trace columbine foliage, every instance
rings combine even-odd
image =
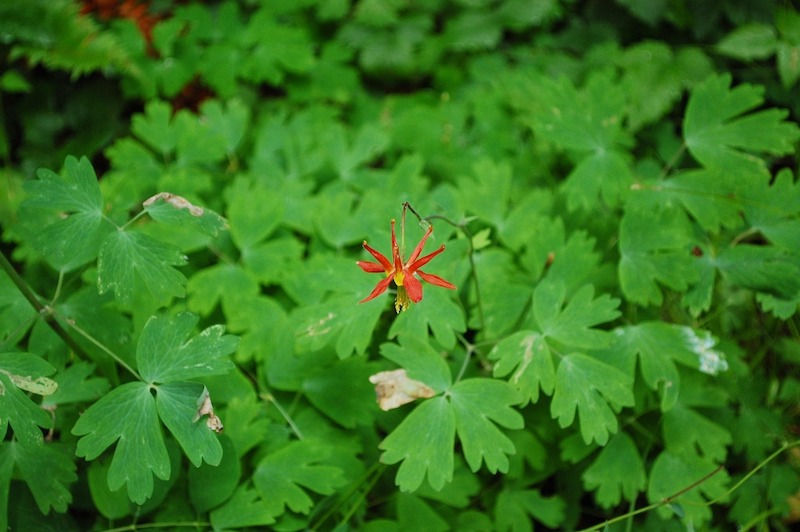
[[[0,225],[0,530],[187,526],[200,529],[517,530],[618,526],[652,530],[790,526],[800,478],[784,451],[797,445],[794,414],[800,397],[797,313],[800,302],[800,187],[798,183],[800,15],[786,3],[614,3],[501,1],[395,2],[368,0],[309,2],[109,2],[57,0],[0,6],[3,70],[0,74]]]

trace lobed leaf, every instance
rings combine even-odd
[[[510,406],[520,403],[520,395],[506,382],[482,378],[461,380],[453,386],[448,394],[455,417],[456,429],[466,459],[472,471],[479,470],[483,460],[491,473],[499,472],[504,473],[508,472],[509,464],[507,455],[515,454],[516,450],[512,442],[495,424],[511,429],[520,429],[524,427],[523,417]]]
[[[114,389],[86,410],[73,427],[72,433],[79,437],[76,449],[76,455],[91,461],[117,441],[107,478],[109,488],[114,491],[126,485],[129,497],[135,503],[142,504],[153,494],[153,474],[164,480],[169,479],[171,472],[170,462],[158,419],[156,400],[152,393],[153,387],[143,382],[130,382]]]
[[[455,442],[456,422],[454,411],[444,397],[436,397],[425,401],[415,408],[378,446],[384,451],[380,459],[382,463],[391,464],[401,462],[395,480],[401,491],[412,492],[419,488],[426,477],[432,489],[438,490],[452,480],[454,464],[453,450]]]
[[[668,450],[678,456],[694,455],[697,449],[705,459],[717,463],[725,462],[728,447],[734,442],[731,433],[721,426],[693,410],[682,406],[679,406],[665,413],[663,420],[664,443]]]
[[[328,446],[309,440],[294,441],[263,458],[256,467],[253,477],[253,483],[265,502],[269,513],[274,517],[281,515],[286,507],[295,512],[308,514],[312,507],[313,501],[303,488],[325,495],[331,494],[344,485],[345,481],[342,470],[338,467],[323,463],[330,453]]]
[[[25,353],[1,353],[0,358],[0,436],[5,436],[8,425],[12,427],[15,438],[23,444],[30,445],[42,444],[43,439],[40,427],[44,428],[52,426],[52,418],[34,402],[20,389],[20,385],[46,391],[40,388],[52,388],[50,379],[44,377],[56,371],[51,365],[37,356]]]
[[[159,417],[164,424],[171,432],[195,467],[200,467],[203,461],[213,466],[219,465],[222,458],[222,447],[213,429],[207,425],[199,414],[200,400],[206,387],[201,384],[182,382],[171,382],[157,386],[156,391],[156,404]]]
[[[198,316],[185,312],[173,317],[167,316],[153,316],[146,322],[137,347],[136,360],[143,379],[149,383],[164,383],[188,380],[204,376],[225,374],[234,366],[227,356],[235,351],[238,345],[238,338],[231,335],[225,335],[223,325],[216,325],[209,327],[193,337],[189,338],[198,321]]]
[[[620,249],[621,255],[618,267],[620,284],[623,292],[628,300],[643,305],[660,305],[663,300],[663,294],[658,285],[658,281],[675,290],[686,290],[690,284],[698,280],[699,275],[690,252],[691,236],[691,229],[683,213],[672,209],[644,209],[637,206],[631,206],[625,210],[620,225]]]
[[[531,518],[535,519],[550,528],[559,528],[564,522],[567,517],[567,508],[564,499],[559,496],[544,497],[539,490],[505,489],[498,495],[494,511],[496,518],[497,530],[501,532],[532,529]]]
[[[558,420],[559,426],[565,428],[573,423],[576,410],[580,413],[580,431],[584,441],[587,445],[594,440],[601,445],[606,445],[610,433],[615,433],[619,427],[614,411],[625,406],[633,406],[632,379],[617,369],[596,359],[580,354],[571,354],[562,358],[557,371],[555,390],[551,404],[551,415]]]
[[[13,458],[19,472],[31,491],[38,507],[42,514],[48,514],[51,508],[56,511],[62,513],[66,512],[72,500],[72,495],[69,486],[78,480],[75,464],[68,453],[59,449],[52,444],[42,444],[32,445],[13,441],[6,444],[0,444],[0,447],[8,446],[8,452]]]
[[[794,144],[800,137],[800,128],[794,123],[785,121],[787,111],[773,108],[744,115],[763,103],[763,87],[744,84],[731,88],[731,74],[715,74],[692,90],[687,106],[684,121],[684,135],[686,144],[693,157],[707,168],[721,171],[738,182],[756,177],[768,177],[768,170],[765,160],[756,154],[764,152],[775,156],[794,152]]]
[[[98,288],[100,295],[113,290],[115,297],[123,303],[130,303],[135,290],[143,288],[157,301],[167,297],[183,297],[185,293],[184,286],[186,279],[184,275],[171,267],[185,264],[187,259],[177,248],[152,238],[142,233],[117,230],[108,235],[103,242],[98,259]]]
[[[594,286],[587,284],[579,289],[565,306],[566,286],[560,281],[550,282],[546,281],[539,284],[534,292],[533,303],[533,313],[544,337],[555,340],[565,345],[576,348],[597,348],[610,343],[611,339],[607,332],[594,329],[590,327],[617,318],[620,314],[617,308],[620,302],[606,294],[594,299]]]
[[[493,377],[503,377],[512,374],[508,382],[522,394],[523,403],[529,401],[535,403],[539,401],[539,390],[548,395],[552,395],[555,386],[556,374],[550,349],[544,337],[539,333],[532,331],[518,331],[498,343],[490,352],[488,358],[496,361],[493,367]]]
[[[602,507],[608,509],[618,505],[624,499],[630,502],[635,501],[638,494],[645,489],[647,480],[643,460],[633,440],[626,433],[621,432],[610,439],[608,443],[598,454],[592,463],[584,472],[582,476],[583,482],[587,490],[596,490],[595,498]]]
[[[664,451],[656,457],[651,468],[646,498],[652,503],[658,503],[679,493],[681,494],[672,500],[670,505],[661,506],[656,510],[662,518],[671,518],[677,511],[680,519],[694,527],[701,528],[710,521],[712,515],[710,507],[706,504],[707,500],[721,496],[725,491],[729,478],[727,472],[718,469],[714,464],[690,454],[677,455],[669,451]],[[687,487],[697,485],[692,490],[685,491]]]
[[[58,216],[53,222],[44,225],[37,221],[37,231],[33,238],[33,245],[58,269],[71,269],[93,259],[97,256],[103,238],[112,229],[103,216],[103,201],[94,170],[88,159],[84,157],[79,160],[70,155],[64,161],[64,175],[61,176],[47,169],[42,169],[37,172],[38,179],[26,182],[25,187],[29,195],[22,209],[37,209],[29,215],[35,220],[47,220],[40,210],[55,211]]]

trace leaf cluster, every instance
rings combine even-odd
[[[800,189],[798,183],[800,14],[775,2],[656,3],[494,0],[398,2],[381,0],[154,2],[130,11],[58,0],[0,7],[1,52],[7,66],[0,76],[2,270],[0,274],[0,528],[102,529],[123,526],[189,526],[206,529],[512,530],[585,528],[626,520],[629,529],[787,528],[800,486],[797,464],[788,458],[800,389],[797,313],[800,302]],[[392,300],[399,289],[359,305],[381,276],[365,275],[354,262],[368,258],[363,241],[390,257],[390,228],[395,218],[400,248],[410,250],[433,225],[425,252],[445,247],[424,269],[455,284],[455,291],[424,283],[424,299],[398,314]],[[373,377],[384,372],[400,375],[404,396],[398,408],[379,410]]]

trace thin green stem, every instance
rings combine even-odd
[[[126,362],[118,355],[111,350],[85,330],[80,327],[71,319],[66,319],[69,326],[88,341],[104,352],[130,373],[138,380],[143,381],[142,377],[138,373],[135,369]]]
[[[39,316],[62,340],[74,353],[84,359],[89,358],[85,351],[65,329],[61,325],[55,318],[54,313],[51,306],[45,306],[23,278],[18,274],[16,270],[4,254],[0,251],[0,267],[9,277],[20,292],[37,312]]]
[[[339,496],[339,502],[331,507],[321,516],[308,525],[310,530],[317,530],[333,516],[338,510],[345,503],[358,491],[360,487],[366,483],[363,495],[357,499],[343,515],[343,517],[339,524],[348,522],[351,517],[362,503],[367,493],[369,493],[374,485],[386,469],[385,465],[379,462],[375,462],[361,477],[358,481],[351,484],[348,490]]]
[[[709,479],[723,470],[724,465],[721,465],[697,481],[670,496],[665,498],[660,501],[616,517],[605,521],[599,524],[583,529],[578,532],[589,532],[601,529],[610,525],[652,510],[670,503],[682,495],[704,483]],[[685,504],[694,504],[698,506],[711,506],[720,502],[728,497],[739,488],[761,469],[781,454],[789,449],[800,445],[800,439],[792,442],[787,442],[762,461],[729,489],[724,493],[713,499],[702,503],[694,503],[688,502]]]
[[[475,351],[475,346],[468,341],[461,334],[457,334],[458,337],[465,349],[465,355],[458,373],[455,379],[455,382],[458,383],[463,376],[467,368],[472,355]]]
[[[748,480],[771,461],[778,457],[781,454],[789,449],[800,445],[800,439],[792,442],[787,442],[769,456],[760,462],[756,467],[751,470],[741,479],[736,483],[727,491],[723,494],[711,500],[704,504],[709,506],[717,503],[726,498],[744,484]]]
[[[300,440],[304,439],[304,436],[287,411],[282,406],[272,394],[268,392],[260,393],[260,397],[264,400],[274,405],[278,411],[285,420],[296,436]]]
[[[474,258],[475,251],[473,244],[473,236],[467,225],[467,221],[455,222],[444,216],[440,215],[432,215],[422,218],[409,204],[408,208],[422,221],[429,221],[435,219],[441,220],[462,231],[467,239],[468,247],[468,259],[470,263],[471,276],[475,287],[476,302],[478,310],[480,325],[480,329],[485,329],[485,322],[479,279],[477,275],[477,270]]]
[[[144,209],[140,211],[123,225],[116,228],[120,231],[125,231],[128,226],[132,225],[136,221],[147,213],[148,212]]]
[[[686,150],[687,148],[686,144],[683,142],[663,168],[659,177],[659,179],[664,179],[675,165]]]

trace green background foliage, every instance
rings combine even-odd
[[[512,530],[593,528],[664,530],[787,530],[797,522],[800,379],[800,186],[797,179],[800,108],[800,12],[788,1],[663,2],[551,0],[132,1],[0,0],[0,225],[0,529],[129,530],[145,525],[163,528],[313,530]],[[360,305],[381,278],[358,269],[356,260],[370,260],[362,241],[390,256],[390,220],[396,219],[401,246],[411,251],[430,225],[435,227],[424,252],[447,248],[424,268],[459,287],[454,291],[424,283],[424,299],[396,315],[392,292]],[[388,411],[379,410],[370,376],[397,368],[430,396]]]

